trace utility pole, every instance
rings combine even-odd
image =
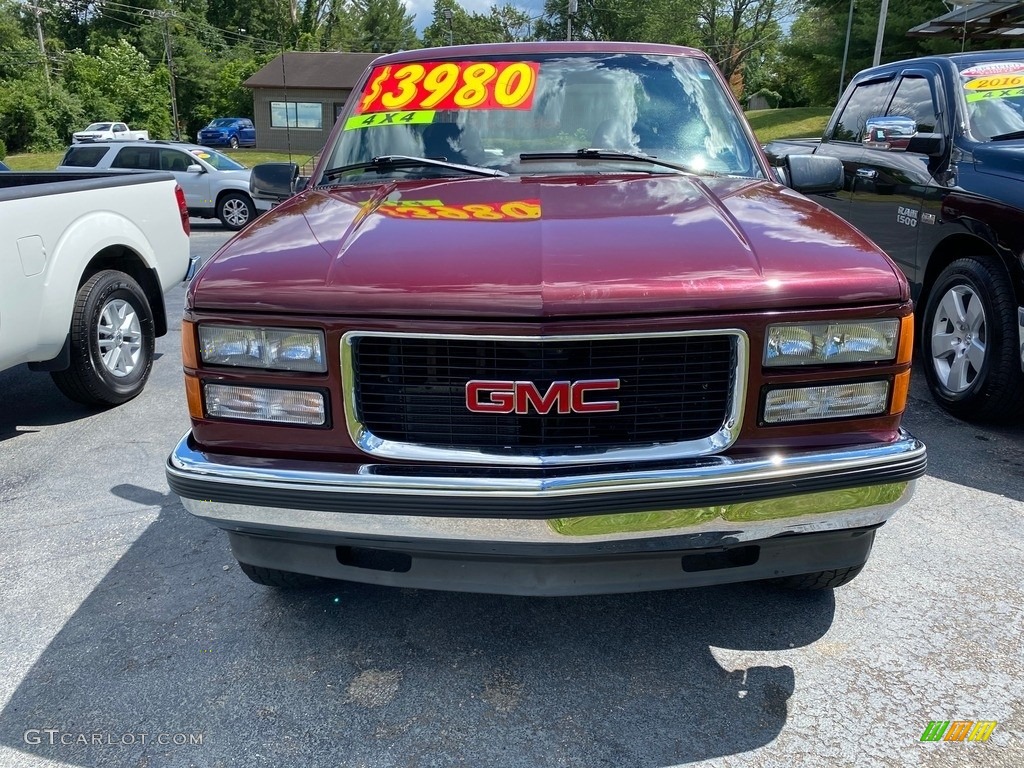
[[[572,17],[576,14],[578,5],[577,4],[577,0],[568,0],[567,27],[567,34],[566,41],[572,41]]]
[[[855,0],[850,0],[847,29],[841,71],[839,87],[839,98],[841,98],[844,89],[845,71],[847,63],[850,40],[852,28],[852,23]]]
[[[872,66],[878,66],[880,62],[881,52],[884,32],[887,15],[888,4],[888,0],[882,0],[874,53]]]
[[[49,93],[51,89],[51,82],[48,59],[46,53],[40,19],[44,10],[38,6],[26,5],[25,7],[31,10],[34,14],[38,40],[48,92]]]
[[[170,93],[173,127],[172,132],[175,140],[180,140],[179,120],[176,96],[175,76],[169,26],[170,13],[165,11],[151,11],[145,13],[153,19],[163,19],[163,33],[165,45],[165,51],[170,77]]]

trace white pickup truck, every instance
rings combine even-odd
[[[69,398],[90,405],[117,405],[137,396],[146,384],[152,364],[155,338],[168,332],[163,293],[190,276],[197,266],[189,256],[189,221],[182,191],[169,173],[36,172],[0,174],[0,371],[25,362],[34,370],[49,371],[59,389]]]
[[[133,140],[149,140],[149,131],[133,131],[125,123],[119,122],[107,121],[93,123],[87,126],[84,130],[73,133],[72,138],[73,143],[82,143],[98,141]]]

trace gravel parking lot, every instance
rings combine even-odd
[[[935,407],[917,374],[906,426],[929,445],[929,470],[912,502],[879,532],[873,556],[861,577],[833,593],[792,593],[751,585],[602,597],[536,599],[399,590],[344,584],[302,593],[282,593],[252,585],[237,569],[222,533],[186,514],[164,481],[164,457],[188,426],[181,379],[178,329],[159,341],[152,379],[143,395],[123,407],[96,413],[65,401],[47,377],[22,368],[0,373],[0,499],[5,534],[0,539],[0,650],[7,672],[0,679],[0,766],[268,766],[514,766],[876,766],[1019,766],[1024,764],[1024,424],[976,427],[952,419]],[[932,720],[995,720],[998,724],[987,742],[920,742],[921,733]],[[208,256],[229,236],[212,223],[195,223],[192,252]],[[179,286],[168,297],[171,320],[179,315],[185,289]]]

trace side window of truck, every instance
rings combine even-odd
[[[861,141],[867,118],[884,114],[886,100],[893,82],[889,79],[867,82],[857,86],[842,111],[836,123],[831,137],[831,141],[857,143]]]
[[[901,79],[886,115],[909,117],[915,120],[918,133],[934,133],[938,124],[938,111],[929,82],[926,78],[917,76],[905,76]]]

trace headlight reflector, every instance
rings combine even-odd
[[[326,372],[325,341],[323,331],[304,329],[268,328],[241,326],[223,326],[200,324],[199,329],[201,359],[205,364],[314,372]]]
[[[208,384],[204,387],[205,411],[211,417],[321,426],[326,423],[324,398],[321,392],[276,389],[230,385]]]
[[[790,324],[772,324],[767,329],[764,357],[764,365],[769,367],[851,363],[894,360],[896,356],[900,322],[896,317],[879,320]]]
[[[763,418],[766,423],[775,424],[879,415],[887,412],[890,384],[888,380],[796,388],[775,389],[768,391],[765,400]]]

